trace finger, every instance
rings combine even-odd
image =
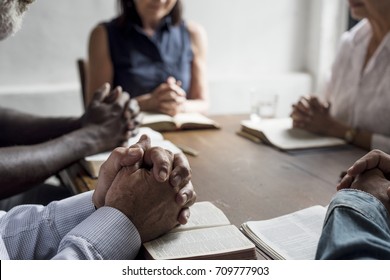
[[[144,134],[143,133],[137,143],[130,146],[130,148],[134,147],[135,148],[141,148],[144,152],[151,148],[151,142],[150,137]]]
[[[195,203],[197,195],[196,196],[196,192],[195,192],[191,181],[181,189],[180,190],[177,194],[175,199],[177,204],[180,206],[185,207],[189,207]]]
[[[95,92],[93,97],[92,102],[99,102],[97,103],[103,102],[105,98],[109,95],[110,89],[110,85],[107,83],[106,83]]]
[[[139,169],[144,153],[143,149],[137,148],[116,148],[110,155],[108,159],[104,162],[100,169],[99,174],[99,179],[98,184],[101,183],[105,184],[107,186],[111,185],[111,184],[114,179],[116,175],[122,167],[130,166],[134,166],[135,170]]]
[[[178,216],[178,222],[182,225],[188,224],[187,223],[190,217],[190,209],[188,208],[183,208],[180,212]]]
[[[182,81],[178,80],[177,79],[176,85],[180,87],[182,87]]]
[[[132,118],[134,118],[139,115],[140,111],[140,107],[138,101],[135,99],[130,99],[129,106],[130,113],[132,114]]]
[[[144,163],[148,166],[152,167],[152,172],[156,180],[160,182],[165,182],[169,177],[171,173],[172,169],[173,161],[174,157],[173,153],[160,147],[154,147],[149,149],[145,152],[144,159]]]
[[[309,102],[306,98],[302,98],[296,105],[296,110],[302,114],[306,115],[310,115],[311,114],[311,110]]]
[[[157,99],[160,102],[174,102],[177,95],[173,90],[168,90],[170,91],[165,91],[158,96]]]
[[[364,171],[376,168],[380,169],[383,173],[389,173],[390,171],[390,156],[387,154],[379,150],[373,150],[354,163],[352,167],[348,169],[347,173],[351,176],[356,176]]]
[[[310,117],[304,112],[302,112],[298,110],[294,110],[291,114],[290,116],[294,119],[292,120],[300,121],[304,121],[309,119]]]
[[[173,169],[172,172],[170,176],[170,184],[175,187],[179,187],[180,188],[189,183],[191,179],[191,170],[190,165],[186,156],[182,153],[178,153],[174,155],[173,165]]]
[[[311,108],[318,110],[319,110],[323,107],[318,98],[314,96],[312,96],[308,101]]]
[[[167,84],[171,85],[175,85],[176,84],[176,80],[173,76],[169,76],[166,81]]]
[[[115,89],[110,92],[111,93],[107,95],[103,101],[106,103],[110,104],[114,102],[115,102],[115,101],[122,92],[122,88],[119,86],[118,85]]]
[[[353,177],[347,174],[347,175],[344,176],[340,181],[336,188],[337,188],[338,191],[342,189],[350,188],[355,178],[356,177]]]
[[[118,89],[118,95],[114,103],[114,108],[119,111],[122,112],[128,108],[128,103],[130,99],[129,95],[127,94],[125,94]]]

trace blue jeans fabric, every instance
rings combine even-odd
[[[329,206],[325,219],[322,234],[318,246],[316,254],[316,259],[386,259],[390,260],[390,217],[388,212],[382,203],[375,197],[367,193],[352,189],[347,189],[338,192],[333,198]]]

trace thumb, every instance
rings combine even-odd
[[[176,79],[174,77],[170,76],[168,77],[166,82],[170,85],[172,85],[176,84]]]
[[[94,94],[92,101],[93,102],[99,102],[99,103],[103,102],[108,95],[109,95],[110,89],[110,85],[107,83],[106,83],[98,89]]]

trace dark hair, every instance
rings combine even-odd
[[[131,22],[137,24],[142,25],[142,23],[139,15],[136,9],[134,2],[134,0],[118,0],[118,7],[121,15],[120,18],[120,24],[123,24],[130,21]],[[172,20],[172,24],[175,25],[179,24],[182,20],[183,6],[181,0],[177,0],[176,4],[175,5],[167,16],[170,16]]]

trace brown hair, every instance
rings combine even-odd
[[[134,0],[118,0],[118,7],[121,15],[120,16],[120,24],[125,24],[123,23],[130,22],[135,23],[141,25],[142,23],[139,15],[135,7]],[[177,0],[176,4],[174,6],[170,12],[167,16],[171,17],[172,21],[172,24],[175,25],[179,24],[182,20],[183,6],[181,0]]]

